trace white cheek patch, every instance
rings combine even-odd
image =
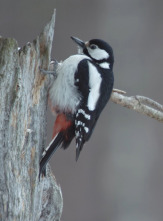
[[[109,58],[109,54],[104,50],[99,48],[94,49],[88,48],[88,51],[91,57],[97,60],[109,59],[107,58]]]
[[[101,78],[100,73],[99,73],[94,65],[90,63],[88,63],[89,69],[89,84],[90,90],[88,98],[88,102],[87,105],[89,110],[92,111],[95,109],[96,105],[100,95],[100,88],[102,79]]]

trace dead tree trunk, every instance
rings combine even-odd
[[[55,11],[51,20],[37,39],[18,50],[17,40],[0,38],[0,220],[5,221],[39,221],[37,220],[45,221],[60,220],[62,209],[62,198],[61,191],[54,178],[50,173],[50,169],[48,169],[47,178],[40,181],[38,177],[39,171],[39,164],[40,156],[46,140],[46,117],[47,95],[48,79],[39,72],[39,66],[47,69],[50,59],[54,30],[55,16]]]

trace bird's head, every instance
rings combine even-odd
[[[75,37],[71,37],[74,42],[81,48],[84,54],[88,56],[93,60],[101,67],[107,69],[111,69],[113,68],[114,58],[113,51],[110,45],[106,42],[100,39],[93,39],[89,41],[85,42]]]

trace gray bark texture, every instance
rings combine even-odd
[[[61,190],[57,183],[48,166],[47,173],[47,178],[42,178],[39,182],[39,165],[40,157],[46,141],[46,117],[47,95],[49,80],[46,76],[40,73],[39,67],[47,69],[50,61],[53,37],[54,33],[55,15],[55,10],[51,20],[46,26],[41,34],[32,43],[28,43],[23,48],[18,50],[18,45],[16,40],[12,39],[5,39],[0,36],[0,220],[5,221],[53,221],[59,221],[61,216],[63,203]]]

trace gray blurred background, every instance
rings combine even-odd
[[[81,221],[85,220],[96,221],[163,221],[163,124],[149,118],[110,102],[103,112],[90,141],[85,146],[77,163],[75,161],[75,146],[74,141],[67,151],[59,150],[50,161],[58,183],[60,184],[62,189],[64,202],[62,221]],[[142,95],[147,96],[163,104],[163,31],[163,1],[157,0],[84,0],[64,0],[60,1],[48,0],[30,0],[26,1],[20,0],[0,0],[0,34],[4,37],[12,37],[16,38],[21,46],[32,40],[39,34],[43,27],[49,20],[52,14],[53,8],[57,8],[57,16],[53,52],[52,57],[59,60],[64,59],[70,55],[76,53],[76,47],[69,37],[76,36],[86,41],[92,38],[101,38],[109,42],[113,46],[115,57],[114,73],[115,75],[115,87],[127,91],[127,95]],[[52,132],[52,116],[48,113],[48,142],[50,141]]]

